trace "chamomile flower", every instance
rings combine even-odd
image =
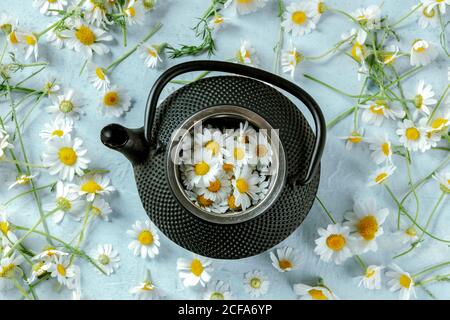
[[[411,226],[407,228],[394,233],[394,236],[399,239],[400,243],[403,244],[412,244],[418,241],[419,238],[417,234],[417,231],[414,226]]]
[[[219,280],[220,281],[216,281],[213,283],[208,283],[204,295],[204,300],[228,300],[233,299],[229,284],[225,283],[224,282]]]
[[[150,11],[154,9],[156,5],[157,1],[158,0],[142,0],[143,8],[144,6],[145,11]]]
[[[273,151],[269,141],[267,135],[260,132],[258,135],[258,140],[253,143],[249,144],[250,153],[252,154],[251,159],[257,159],[258,165],[265,167],[268,167],[272,162],[273,155]]]
[[[19,32],[21,33],[17,33],[20,42],[23,43],[25,51],[25,58],[26,60],[30,58],[32,56],[34,56],[34,58],[37,62],[38,56],[38,39],[36,35],[31,32]]]
[[[224,8],[230,8],[235,12],[241,15],[248,14],[256,11],[260,8],[264,7],[268,1],[269,0],[229,0],[224,4]]]
[[[210,152],[213,157],[217,157],[220,162],[223,155],[227,154],[225,146],[225,139],[220,130],[205,128],[203,128],[203,131],[194,133],[194,147],[196,150],[200,149],[200,150],[204,149],[208,152]]]
[[[316,246],[314,250],[315,253],[320,256],[320,259],[326,262],[332,261],[337,264],[340,264],[353,255],[352,251],[350,247],[352,244],[352,240],[350,236],[350,230],[348,227],[337,224],[331,224],[327,226],[327,229],[319,228],[318,230],[319,238],[315,240]]]
[[[131,100],[129,96],[125,90],[120,88],[116,86],[114,86],[109,89],[103,93],[103,95],[100,100],[99,105],[100,112],[105,115],[117,117],[121,116],[130,109],[131,104]]]
[[[291,78],[294,78],[295,72],[298,65],[304,58],[302,54],[298,52],[296,48],[292,45],[291,45],[290,49],[282,51],[281,60],[282,69],[283,73],[290,73]]]
[[[79,19],[75,24],[73,30],[65,30],[61,31],[61,35],[68,38],[67,43],[67,47],[81,53],[85,59],[90,59],[94,52],[99,55],[104,55],[110,51],[109,47],[103,42],[108,42],[113,40],[112,36],[108,34],[103,30],[82,22]],[[89,4],[89,1],[85,2]]]
[[[53,28],[49,30],[46,35],[46,41],[48,42],[58,49],[62,49],[65,45],[68,38],[69,37],[66,37],[61,34],[61,30],[57,28]],[[50,23],[49,27],[51,25]]]
[[[15,235],[13,231],[13,227],[9,221],[8,218],[8,214],[4,212],[3,211],[0,215],[0,238],[2,246],[7,246],[11,245],[17,241],[18,239],[16,235]]]
[[[437,12],[438,9],[433,6],[428,5],[424,7],[422,4],[422,8],[420,8],[416,11],[418,16],[418,23],[421,28],[424,29],[430,26],[431,27],[435,27],[437,26],[439,22],[439,18]],[[415,8],[414,6],[413,9]]]
[[[359,8],[357,9],[352,13],[351,14],[361,25],[370,30],[380,28],[381,22],[381,10],[380,6],[376,5],[371,5],[366,8]]]
[[[0,129],[0,159],[2,159],[5,155],[6,148],[7,149],[12,149],[13,147],[13,145],[8,141],[9,137],[9,135],[6,131],[1,128]]]
[[[310,286],[305,284],[297,283],[299,284],[294,284],[293,289],[296,295],[298,295],[300,300],[335,300],[336,298],[331,291],[327,288],[323,286]]]
[[[247,166],[237,167],[234,172],[234,177],[235,177],[232,181],[235,206],[241,206],[242,210],[246,210],[251,204],[251,200],[255,200],[258,199],[258,193],[260,192],[259,183],[259,177],[257,173],[252,172],[251,168]]]
[[[113,272],[119,268],[119,262],[120,260],[118,252],[114,250],[111,244],[106,244],[102,245],[98,245],[97,249],[93,252],[92,257],[96,260],[103,270],[107,275],[111,275]]]
[[[364,253],[368,251],[375,251],[379,248],[375,239],[383,234],[383,228],[381,227],[389,213],[388,208],[378,209],[375,198],[371,198],[360,202],[354,202],[353,211],[345,213],[345,220],[344,225],[349,228],[354,241],[352,241],[352,251],[358,254]]]
[[[48,76],[43,86],[43,89],[42,89],[48,97],[52,97],[58,94],[61,89],[61,87],[58,83],[56,78],[52,76]]]
[[[392,149],[392,145],[386,133],[383,135],[379,135],[372,138],[368,139],[369,144],[369,148],[372,152],[371,157],[376,164],[388,163],[392,163],[392,156],[393,152]]]
[[[219,171],[219,160],[215,157],[213,157],[211,152],[204,151],[200,153],[197,160],[194,154],[194,165],[187,165],[185,169],[185,174],[186,176],[183,182],[190,191],[194,186],[205,185],[209,186],[210,181],[214,181]]]
[[[177,269],[179,272],[179,276],[182,280],[184,286],[186,287],[195,286],[199,284],[204,287],[210,281],[211,277],[211,273],[213,272],[212,261],[209,259],[204,258],[197,255],[193,255],[192,259],[179,258],[177,261]]]
[[[156,45],[152,45],[144,44],[139,47],[138,51],[140,52],[140,56],[144,61],[145,65],[149,68],[156,68],[160,62],[161,63],[162,63],[162,59],[161,59],[160,55],[162,48],[163,47]]]
[[[283,272],[287,272],[293,270],[297,270],[300,266],[300,257],[298,253],[291,247],[285,247],[276,249],[276,255],[272,250],[270,253],[270,257],[272,264],[278,271]]]
[[[204,194],[201,194],[201,191],[195,189],[198,193],[187,190],[186,192],[190,200],[196,205],[200,208],[206,211],[210,212],[219,213],[223,213],[227,211],[228,209],[228,205],[227,200],[221,200],[217,199],[217,201],[214,201],[206,198]]]
[[[257,298],[267,293],[269,289],[270,283],[267,276],[262,272],[258,270],[253,270],[253,271],[245,273],[243,281],[244,287],[245,292],[253,298]]]
[[[11,17],[11,16],[4,12],[0,12],[0,31],[3,31],[6,36],[8,36],[16,26],[17,25],[17,21]]]
[[[24,174],[19,174],[11,184],[9,185],[8,190],[9,190],[16,187],[29,185],[32,179],[36,178],[38,174],[32,174],[28,175]]]
[[[105,221],[109,221],[109,216],[112,212],[112,210],[109,204],[104,199],[96,197],[92,203],[92,205],[91,212],[94,217],[98,217],[103,220]]]
[[[52,216],[54,222],[59,223],[64,219],[65,214],[69,214],[73,216],[77,220],[79,219],[86,205],[84,201],[80,200],[78,195],[73,189],[72,191],[72,186],[61,181],[58,181],[56,185],[56,196],[54,202],[48,203],[44,205],[44,209],[49,212],[56,210]]]
[[[399,291],[399,298],[402,300],[410,300],[411,296],[415,297],[414,281],[411,275],[407,272],[403,271],[400,267],[395,264],[391,264],[389,267],[389,271],[385,272],[387,277],[392,278],[387,283],[390,288],[391,292]]]
[[[433,176],[434,179],[439,182],[441,190],[446,193],[450,193],[450,171],[443,171],[434,175]]]
[[[19,39],[17,28],[15,25],[9,25],[10,31],[7,35],[7,41],[10,46],[15,49],[19,49],[23,48],[23,44]]]
[[[425,84],[425,81],[423,79],[419,81],[416,94],[414,98],[414,104],[416,108],[415,113],[414,111],[413,117],[416,118],[419,112],[421,112],[426,115],[430,115],[430,111],[429,106],[437,104],[437,100],[433,98],[435,94],[430,84]]]
[[[43,156],[44,165],[49,167],[49,175],[58,175],[63,180],[73,181],[75,174],[81,176],[84,174],[83,170],[87,168],[90,160],[85,156],[88,150],[82,147],[83,141],[79,138],[71,139],[70,134],[60,139],[53,139],[47,144],[47,148]]]
[[[339,137],[339,139],[342,139],[346,141],[346,148],[347,150],[351,150],[353,146],[359,144],[364,141],[364,129],[362,128],[360,129],[351,131],[351,133],[347,136]]]
[[[143,25],[145,20],[145,13],[144,8],[141,1],[131,0],[130,0],[125,10],[124,11],[126,15],[127,21],[129,25]]]
[[[446,12],[446,6],[449,5],[450,5],[450,0],[423,0],[424,7],[428,8],[428,10],[432,10],[430,9],[435,8],[439,10],[441,14],[445,14]]]
[[[249,41],[245,40],[241,40],[241,44],[239,49],[236,54],[236,59],[238,63],[245,64],[252,66],[256,66],[259,64],[259,60],[257,56],[256,57],[256,52]]]
[[[292,36],[302,36],[311,32],[316,27],[315,20],[316,12],[311,3],[305,2],[300,2],[296,3],[293,3],[288,6],[283,14],[283,21],[281,25],[287,33],[292,32]]]
[[[433,44],[422,39],[418,39],[413,42],[410,52],[410,64],[413,66],[422,66],[427,65],[437,58],[438,54],[437,50]]]
[[[387,46],[386,49],[379,54],[381,62],[386,65],[392,65],[397,59],[397,58],[401,56],[400,49],[397,45],[392,44]]]
[[[129,249],[133,251],[134,256],[140,256],[145,259],[146,257],[153,258],[159,254],[159,249],[160,243],[159,236],[155,228],[151,224],[149,220],[147,220],[143,223],[137,219],[131,230],[127,230],[127,234],[133,238],[133,239],[128,246]]]
[[[73,129],[73,120],[69,118],[56,118],[50,123],[44,124],[44,129],[40,132],[39,136],[46,142],[48,142],[53,139],[58,138],[62,138],[71,133]]]
[[[110,86],[110,81],[105,70],[102,68],[98,66],[91,63],[89,63],[88,66],[88,77],[89,81],[94,87],[96,89],[99,91],[103,91],[103,92],[108,90]]]
[[[111,23],[107,20],[107,16],[106,16],[108,8],[108,4],[109,0],[85,0],[82,6],[82,9],[84,13],[84,18],[89,24],[93,24],[98,27],[105,27],[105,25]]]
[[[371,265],[366,268],[366,269],[363,275],[356,278],[359,280],[358,287],[362,286],[367,289],[372,290],[377,290],[381,289],[381,275],[382,271],[384,268],[384,266]]]
[[[23,257],[14,253],[11,255],[2,257],[0,261],[0,291],[8,290],[14,287],[14,284],[21,275],[23,273],[19,267],[23,261]]]
[[[50,273],[51,277],[56,278],[58,282],[62,285],[66,286],[67,288],[72,289],[74,284],[75,271],[74,268],[75,267],[67,256],[62,256],[60,255],[55,257],[54,262],[49,266],[47,271]]]
[[[228,194],[230,194],[231,190],[231,185],[230,181],[226,175],[219,175],[214,180],[209,182],[209,185],[205,186],[199,186],[197,193],[201,195],[206,199],[212,200],[214,202],[220,202],[227,199]]]
[[[115,191],[115,188],[110,184],[111,182],[110,178],[106,175],[96,174],[89,174],[81,176],[79,184],[77,184],[76,189],[80,197],[86,195],[86,201],[92,202],[96,196],[105,196],[110,194]]]
[[[57,118],[68,118],[72,120],[78,120],[80,115],[81,111],[79,110],[81,106],[78,100],[74,95],[75,93],[73,89],[66,89],[63,95],[59,95],[55,98],[52,97],[52,104],[44,109],[51,114],[55,114]]]
[[[43,261],[38,261],[32,265],[31,268],[31,274],[26,281],[26,282],[30,284],[34,283],[37,279],[44,275],[47,271],[47,267],[50,265],[48,265]]]
[[[235,141],[233,136],[229,136],[231,137],[226,138],[225,145],[226,145],[225,158],[225,162],[233,164],[235,167],[239,167],[246,166],[250,164],[255,165],[257,164],[257,158],[250,152],[250,148],[248,148],[246,144]]]
[[[140,283],[136,286],[131,289],[130,288],[130,293],[135,296],[138,300],[154,300],[160,298],[161,294],[159,289],[156,287],[151,278],[150,273],[148,270],[144,281]]]
[[[59,11],[63,10],[66,5],[67,5],[67,1],[65,0],[34,0],[33,2],[33,6],[38,7],[40,11],[41,14],[50,15],[56,15],[60,14],[57,11]],[[52,11],[54,10],[58,10],[56,11]]]
[[[343,33],[341,36],[342,40],[348,41],[351,46],[350,54],[355,60],[362,63],[368,54],[368,51],[365,44],[367,37],[367,32],[362,29],[358,29],[352,28],[349,33]]]
[[[218,30],[222,28],[230,19],[223,16],[217,13],[211,18],[211,19],[208,23],[208,27],[214,30]]]
[[[400,105],[391,105],[385,100],[376,100],[374,101],[370,101],[369,104],[360,106],[364,109],[361,117],[362,121],[376,126],[380,126],[383,122],[384,118],[396,120],[397,118],[401,119],[405,116],[405,112]]]
[[[32,260],[37,261],[42,260],[46,262],[54,261],[53,260],[57,257],[62,256],[66,256],[69,254],[68,253],[58,250],[52,247],[49,247],[44,250],[33,257]]]
[[[408,150],[415,151],[419,150],[423,152],[427,149],[427,138],[425,129],[421,126],[414,124],[414,122],[408,119],[404,119],[402,122],[398,122],[399,129],[396,130],[397,135],[399,136],[399,140]]]
[[[450,124],[450,108],[447,108],[439,110],[434,115],[431,119],[423,120],[420,121],[428,122],[429,121],[430,123],[426,125],[428,143],[429,143],[431,147],[435,147],[442,137],[443,133],[447,132]],[[423,122],[418,123],[423,126]]]
[[[393,165],[387,165],[383,167],[378,169],[374,172],[374,173],[370,175],[369,179],[368,186],[372,186],[382,184],[386,182],[389,177],[393,174],[396,169],[397,168]]]

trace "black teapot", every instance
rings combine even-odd
[[[315,199],[320,179],[320,161],[325,142],[326,127],[323,115],[318,105],[308,93],[288,80],[257,68],[233,63],[206,60],[181,63],[165,71],[154,84],[150,92],[146,108],[145,127],[137,129],[129,129],[117,124],[109,124],[101,131],[101,141],[108,147],[124,154],[132,163],[140,197],[147,214],[156,226],[169,238],[181,246],[200,255],[220,259],[238,259],[258,254],[273,247],[290,235],[306,217]],[[198,121],[220,123],[232,123],[236,121],[247,121],[257,129],[278,129],[277,133],[272,134],[271,139],[280,142],[276,154],[276,171],[271,179],[267,196],[256,206],[244,211],[218,214],[199,209],[188,199],[182,189],[179,172],[170,154],[178,153],[181,139],[174,139],[174,133],[181,129],[188,132]],[[158,106],[158,100],[163,89],[172,79],[181,74],[195,71],[224,72],[234,74],[229,76],[213,76],[199,80],[184,86],[172,93]],[[313,116],[315,134],[299,108],[273,86],[278,87],[302,101]]]

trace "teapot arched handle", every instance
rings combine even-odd
[[[170,68],[161,75],[154,84],[151,90],[147,101],[146,108],[145,136],[150,143],[153,142],[152,132],[158,101],[163,89],[171,80],[179,75],[190,72],[199,71],[209,71],[230,73],[245,76],[271,84],[291,94],[303,102],[313,116],[316,138],[308,169],[306,175],[297,179],[296,183],[304,185],[310,182],[316,171],[319,166],[325,143],[326,135],[326,126],[324,117],[316,101],[306,92],[298,86],[291,82],[281,77],[266,71],[241,64],[219,61],[203,60],[182,63]]]

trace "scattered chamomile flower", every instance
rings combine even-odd
[[[46,142],[48,142],[56,138],[62,138],[71,133],[73,129],[73,120],[70,118],[56,118],[50,123],[44,124],[44,129],[40,132],[39,136]]]
[[[212,283],[208,283],[204,295],[204,300],[229,300],[233,299],[229,284],[223,282],[223,281],[219,280]]]
[[[440,138],[441,134],[447,132],[450,125],[450,107],[446,107],[448,108],[440,108],[434,115],[430,120],[430,132],[434,134],[435,133],[439,133]],[[450,99],[447,100],[450,101]]]
[[[221,202],[227,199],[227,197],[231,192],[231,185],[230,181],[227,176],[222,174],[218,176],[206,186],[201,185],[198,188],[197,194],[203,195],[204,198],[211,200],[214,202]]]
[[[393,165],[387,165],[383,167],[378,169],[374,172],[374,173],[370,175],[369,179],[368,186],[372,186],[382,184],[386,182],[389,177],[393,174],[396,169],[397,168]]]
[[[37,261],[42,260],[47,263],[51,262],[52,261],[57,257],[62,256],[66,256],[69,254],[68,253],[58,250],[52,247],[48,247],[44,249],[44,250],[33,257],[32,256],[32,260]]]
[[[7,37],[17,25],[18,24],[17,20],[13,19],[10,15],[4,12],[0,12],[0,31],[2,31]]]
[[[428,10],[431,10],[432,8],[436,8],[439,10],[441,14],[445,14],[446,12],[446,6],[449,5],[450,5],[450,0],[423,0],[424,7],[428,8]]]
[[[34,283],[34,282],[46,273],[47,272],[46,268],[50,265],[47,264],[43,261],[38,261],[31,266],[31,275],[27,278],[26,282],[30,284]]]
[[[198,150],[204,149],[208,152],[210,152],[213,157],[217,157],[219,161],[222,161],[222,156],[229,154],[226,152],[225,139],[223,134],[218,130],[206,128],[203,128],[203,131],[199,132],[194,132],[194,152]],[[191,148],[191,146],[188,147]]]
[[[48,77],[44,84],[43,88],[43,92],[49,97],[53,97],[54,96],[61,90],[61,86],[57,83],[57,81],[55,77]]]
[[[33,55],[36,62],[38,58],[38,39],[36,35],[31,32],[18,32],[17,35],[19,37],[19,41],[24,44],[25,54],[25,59],[28,60]]]
[[[210,281],[213,270],[212,264],[212,260],[198,256],[199,255],[194,255],[191,259],[179,258],[177,261],[177,269],[179,272],[179,277],[182,279],[184,287],[195,286],[199,284],[204,287]]]
[[[234,179],[232,179],[233,193],[234,198],[235,206],[240,207],[245,211],[251,204],[251,200],[258,200],[258,195],[261,191],[259,184],[259,177],[257,173],[252,172],[252,169],[248,166],[244,166],[235,168],[234,173]]]
[[[128,248],[133,251],[134,256],[140,256],[145,259],[146,257],[153,258],[159,254],[159,250],[160,244],[159,236],[155,228],[151,224],[149,220],[147,220],[143,223],[138,220],[133,225],[131,230],[127,230],[127,234],[134,239],[129,243]]]
[[[100,112],[105,115],[110,116],[119,117],[129,110],[131,105],[131,100],[129,96],[125,90],[120,88],[116,86],[114,86],[109,89],[103,93],[103,95],[100,100],[99,104]]]
[[[85,202],[79,199],[78,194],[72,190],[72,186],[61,181],[58,181],[56,185],[56,194],[55,201],[44,205],[44,209],[47,211],[52,212],[54,211],[53,216],[53,221],[58,224],[62,221],[66,213],[72,215],[75,220],[78,220],[83,212],[85,206]]]
[[[315,286],[313,287],[305,284],[297,283],[299,284],[294,284],[293,289],[296,295],[298,295],[300,300],[335,300],[337,299],[331,291],[327,288],[323,286]]]
[[[302,54],[298,52],[296,48],[291,44],[291,46],[288,50],[284,50],[282,51],[281,60],[282,69],[283,73],[290,73],[291,78],[294,79],[295,72],[298,65],[304,58]]]
[[[66,0],[33,0],[33,6],[39,8],[41,14],[50,15],[59,15],[58,11],[60,11],[64,10],[64,7],[68,5]]]
[[[219,162],[217,158],[212,156],[212,153],[204,150],[201,154],[201,159],[194,159],[195,163],[192,165],[186,165],[185,172],[186,177],[183,181],[186,187],[190,190],[195,186],[202,185],[209,185],[210,181],[214,181],[219,171]]]
[[[378,29],[380,28],[381,24],[381,7],[377,5],[371,5],[366,8],[359,8],[357,9],[353,12],[351,14],[360,24],[369,30]]]
[[[160,292],[151,280],[150,271],[147,270],[147,274],[143,282],[136,286],[131,289],[130,288],[130,293],[134,296],[139,300],[154,300],[160,298],[161,294]]]
[[[376,238],[383,234],[383,230],[382,225],[389,214],[388,208],[378,209],[375,198],[370,198],[366,200],[355,202],[353,207],[353,211],[347,212],[344,216],[347,221],[342,225],[349,227],[353,239],[352,244],[352,251],[357,254],[361,254],[370,251],[377,251],[378,247],[376,240]]]
[[[91,212],[94,217],[98,217],[103,220],[105,221],[109,221],[109,216],[112,212],[112,210],[108,202],[101,198],[96,197],[92,203],[92,205]]]
[[[214,30],[218,30],[222,28],[230,19],[223,16],[217,13],[216,13],[208,23],[208,27]]]
[[[227,149],[224,155],[225,155],[225,162],[233,164],[237,168],[246,166],[250,164],[255,165],[258,160],[253,158],[253,154],[248,149],[246,144],[242,142],[234,141],[234,137],[231,136],[226,139],[225,143]]]
[[[245,40],[241,40],[241,44],[239,49],[236,54],[236,59],[238,63],[245,64],[252,66],[256,66],[259,64],[259,60],[257,56],[256,57],[256,52],[254,48],[252,46],[249,41]]]
[[[249,147],[251,156],[251,159],[257,159],[258,165],[264,167],[269,167],[272,162],[273,152],[272,147],[268,140],[268,136],[260,131],[258,135],[258,140],[253,143],[249,143]]]
[[[407,228],[394,233],[393,235],[397,238],[398,238],[401,244],[409,244],[411,245],[419,240],[416,229],[415,230],[414,226],[411,226]]]
[[[439,182],[440,186],[440,189],[444,192],[448,194],[450,193],[450,171],[442,171],[432,176],[434,179]]]
[[[418,39],[413,42],[410,52],[410,64],[413,66],[423,66],[427,65],[437,58],[438,52],[434,45],[431,43],[421,39]]]
[[[381,58],[381,62],[386,65],[392,65],[401,55],[399,46],[392,44],[393,45],[388,45],[384,51],[380,53]]]
[[[146,11],[150,11],[154,9],[156,5],[157,1],[158,0],[142,0],[142,2],[143,6]]]
[[[361,129],[355,130],[354,130],[347,136],[339,137],[339,139],[347,140],[346,141],[346,149],[350,151],[352,149],[353,145],[356,145],[364,141],[364,136],[363,138],[364,133],[364,129],[362,127]]]
[[[398,118],[400,119],[405,116],[405,112],[401,106],[397,105],[391,105],[385,100],[377,100],[373,101],[370,101],[369,104],[363,105],[361,106],[364,110],[361,117],[362,121],[376,126],[381,126],[383,122],[384,118],[390,119],[394,120]]]
[[[302,36],[311,32],[316,26],[315,22],[317,21],[317,15],[315,9],[310,2],[299,2],[297,3],[292,3],[288,6],[283,14],[283,21],[281,25],[286,33],[292,32],[292,36]]]
[[[0,291],[8,290],[14,287],[15,281],[22,275],[22,271],[19,267],[24,260],[22,256],[18,255],[17,256],[15,252],[11,255],[2,257],[0,261]],[[9,249],[7,246],[6,253]]]
[[[116,1],[104,0],[87,0],[83,2],[82,8],[85,20],[90,24],[93,24],[98,27],[104,27],[110,23],[107,18],[108,2],[114,2]]]
[[[399,137],[399,142],[403,144],[408,150],[415,151],[419,151],[423,152],[428,149],[426,132],[424,128],[413,123],[415,122],[405,118],[402,122],[398,122],[398,128],[396,132]]]
[[[79,110],[81,106],[78,100],[74,95],[75,93],[73,89],[66,89],[63,95],[59,95],[55,98],[51,96],[52,104],[44,109],[51,114],[55,114],[57,118],[68,118],[72,120],[78,120],[81,112]]]
[[[267,4],[268,0],[248,0],[244,1],[240,0],[229,0],[224,4],[224,8],[231,8],[234,12],[239,14],[242,15],[248,14],[256,11],[260,8],[264,7]]]
[[[86,195],[86,201],[92,202],[96,196],[106,196],[114,192],[116,189],[110,184],[111,182],[110,178],[106,175],[96,174],[89,174],[81,176],[79,183],[76,186],[76,190],[80,197]]]
[[[300,257],[296,250],[291,247],[286,246],[286,247],[276,249],[276,255],[272,250],[270,253],[270,257],[272,264],[278,271],[282,272],[286,272],[299,269],[300,265]]]
[[[399,291],[399,298],[402,300],[410,300],[411,296],[415,297],[414,282],[411,276],[408,272],[403,271],[400,267],[395,264],[391,264],[389,267],[389,271],[386,272],[386,277],[393,278],[386,283],[390,286],[390,291],[392,292]]]
[[[92,256],[99,264],[108,276],[112,274],[116,270],[119,268],[119,262],[120,260],[118,252],[114,250],[111,244],[105,244],[103,245],[98,245],[97,249],[93,252]]]
[[[235,130],[234,135],[236,139],[237,142],[241,144],[248,144],[255,141],[257,137],[257,133],[255,129],[251,126],[249,125],[248,121],[245,121],[245,123],[240,122],[239,127],[239,129]]]
[[[18,240],[17,236],[13,233],[13,227],[9,221],[8,218],[8,214],[5,212],[1,212],[0,217],[0,238],[2,246],[8,246],[14,243]]]
[[[367,140],[369,143],[369,148],[372,152],[371,157],[376,164],[388,163],[392,163],[392,153],[393,155],[392,145],[386,133],[383,135],[379,135],[374,137]]]
[[[187,190],[186,192],[189,198],[195,205],[204,210],[208,212],[220,213],[224,213],[229,209],[227,200],[221,200],[215,201],[208,199],[203,195],[205,194],[198,194],[194,192]],[[198,190],[195,191],[199,192]]]
[[[371,265],[366,268],[366,270],[363,275],[355,278],[359,280],[358,287],[362,286],[367,289],[372,290],[377,290],[381,289],[381,275],[382,271],[384,268],[384,266]]]
[[[351,248],[353,240],[350,236],[350,230],[347,226],[343,226],[339,224],[331,224],[327,226],[327,229],[319,228],[318,230],[319,238],[315,240],[316,246],[314,250],[315,253],[320,256],[320,259],[326,262],[332,261],[337,264],[340,264],[353,255]]]
[[[109,52],[110,48],[103,42],[109,42],[113,40],[112,36],[106,33],[106,31],[92,26],[88,24],[84,23],[79,19],[75,24],[73,30],[65,30],[61,31],[61,35],[68,38],[67,43],[66,42],[67,47],[81,53],[85,59],[89,59],[93,56],[93,51],[99,55],[103,55]]]
[[[54,46],[58,49],[62,49],[65,45],[68,38],[69,37],[62,36],[61,31],[65,29],[56,28],[52,28],[47,32],[46,37],[46,41],[53,45]],[[52,26],[50,24],[48,27]]]
[[[130,0],[125,10],[124,11],[126,15],[128,25],[143,25],[145,20],[145,11],[141,1],[134,0]]]
[[[437,104],[437,100],[433,98],[435,94],[431,85],[429,84],[425,84],[425,81],[423,79],[419,81],[416,94],[414,98],[414,104],[416,108],[413,115],[413,118],[416,118],[420,112],[428,116],[430,115],[430,111],[429,106]]]
[[[19,40],[17,28],[15,25],[10,25],[10,31],[7,36],[7,41],[10,46],[14,49],[19,49],[23,47],[23,45]]]
[[[437,12],[438,9],[429,5],[425,6],[421,5],[423,6],[417,10],[418,19],[418,23],[420,27],[420,28],[424,29],[430,26],[431,27],[435,27],[437,26],[439,22],[439,18]],[[414,5],[413,9],[417,7],[415,6]]]
[[[88,63],[88,78],[89,82],[93,85],[95,89],[99,91],[103,91],[103,92],[108,90],[110,86],[110,81],[105,70],[99,66],[95,65],[91,63]]]
[[[29,185],[32,179],[36,178],[38,176],[37,172],[36,174],[32,174],[28,175],[24,174],[20,174],[15,178],[14,182],[13,182],[9,185],[8,190],[10,190],[16,187]]]
[[[323,0],[312,0],[311,3],[311,4],[315,10],[314,9],[314,13],[315,23],[317,23],[321,17],[328,9],[328,8]]]
[[[13,145],[8,141],[9,137],[9,135],[6,131],[1,128],[0,129],[0,159],[2,159],[5,155],[5,150],[8,149],[12,149],[13,147]]]
[[[162,58],[161,60],[160,54],[164,48],[166,46],[164,45],[152,45],[144,44],[140,46],[139,45],[138,51],[140,52],[140,56],[144,61],[145,65],[149,68],[156,68],[160,62],[161,64],[162,62]]]
[[[75,269],[74,271],[74,266],[71,262],[69,257],[60,255],[55,257],[54,262],[49,266],[47,271],[50,273],[51,277],[56,278],[58,282],[62,285],[66,286],[67,288],[72,289],[74,285]]]
[[[270,282],[267,277],[264,273],[258,270],[253,270],[255,271],[248,272],[244,274],[243,285],[244,283],[244,290],[253,298],[257,298],[267,293],[270,285]]]
[[[48,171],[50,175],[58,175],[63,180],[73,181],[75,174],[81,176],[84,174],[83,170],[87,168],[90,161],[86,156],[87,151],[88,150],[82,147],[83,141],[79,138],[71,139],[70,135],[66,135],[65,137],[58,139],[53,139],[47,144],[47,148],[43,155],[43,161],[44,165],[49,167]]]

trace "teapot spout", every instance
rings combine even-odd
[[[135,129],[129,129],[117,124],[109,124],[101,130],[101,140],[104,145],[111,149],[121,152],[127,159],[131,161],[133,165],[145,162],[149,153],[149,145],[145,137],[144,130],[143,128]]]

